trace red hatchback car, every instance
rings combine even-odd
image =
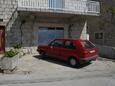
[[[94,44],[87,40],[75,39],[56,39],[54,40],[50,43],[47,45],[39,45],[37,49],[38,52],[43,56],[48,56],[56,58],[62,60],[69,62],[69,63],[72,67],[76,67],[78,65],[83,62],[90,62],[94,60],[96,60],[97,56],[98,58],[97,50]]]

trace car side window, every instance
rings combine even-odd
[[[63,41],[57,40],[53,41],[50,45],[51,46],[59,47],[63,47]]]
[[[73,42],[71,41],[66,41],[64,45],[65,48],[71,49],[75,49],[76,48]]]

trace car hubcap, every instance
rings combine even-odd
[[[70,64],[73,66],[77,65],[76,64],[76,60],[72,58],[70,61]]]

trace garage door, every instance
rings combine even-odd
[[[57,38],[63,38],[64,36],[64,28],[55,28],[45,27],[41,27],[40,29],[39,27],[38,36],[38,44],[41,45],[47,44],[51,41]]]

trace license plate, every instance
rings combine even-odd
[[[91,52],[90,50],[90,53],[94,53],[95,51],[96,50],[92,50]]]

